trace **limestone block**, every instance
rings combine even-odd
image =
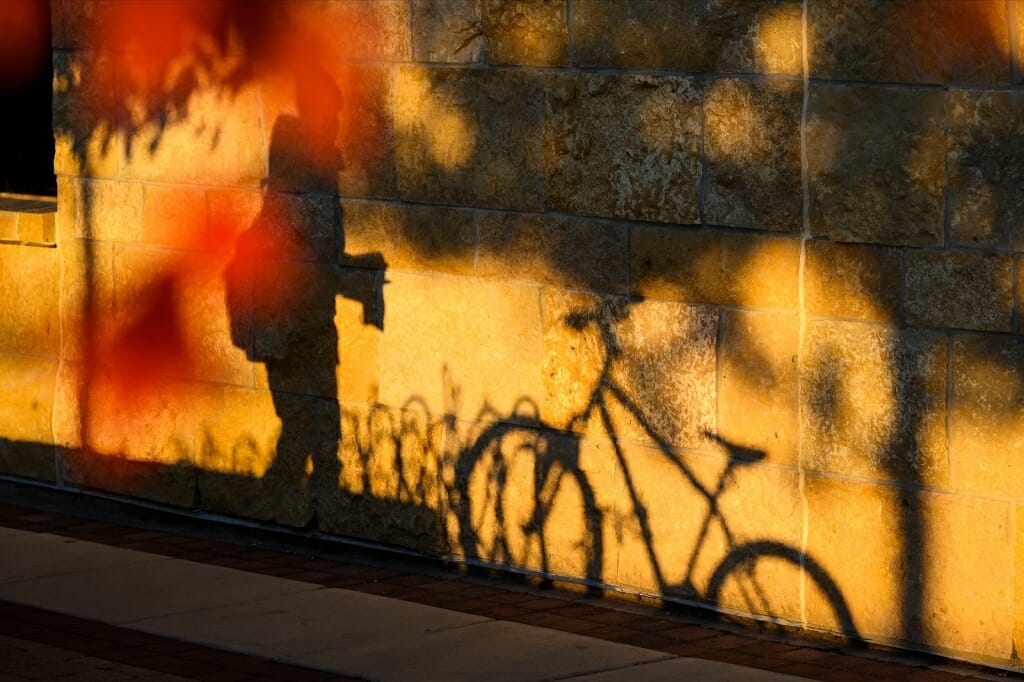
[[[799,343],[799,316],[789,313],[722,311],[722,319],[718,374],[718,435],[736,446],[764,452],[768,461],[790,465],[796,465],[799,440],[797,362]]]
[[[345,255],[358,258],[362,254],[380,253],[389,270],[429,271],[465,275],[473,275],[476,233],[474,213],[469,210],[359,201],[343,201],[342,206]]]
[[[819,321],[808,324],[801,364],[801,418],[803,461],[807,468],[830,473],[943,487],[950,483],[946,443],[946,335],[923,330],[895,330],[877,325],[834,321]]]
[[[798,283],[800,244],[796,239],[724,232],[649,226],[638,226],[632,229],[630,263],[631,281],[634,293],[647,297],[720,305],[788,310],[796,310],[798,302]]]
[[[1024,200],[1020,192],[1024,180],[1024,93],[957,90],[950,92],[950,122],[948,163],[952,193],[951,230],[953,241],[962,244],[1024,250],[1024,229],[1020,226],[1024,215]]]
[[[447,527],[455,553],[497,564],[611,582],[615,578],[616,544],[615,482],[617,463],[606,441],[596,441],[539,427],[534,406],[523,407],[519,413],[520,423],[512,424],[491,420],[459,425],[458,446],[452,449],[449,466]]]
[[[0,239],[14,241],[18,241],[18,215],[15,211],[0,211]]]
[[[55,478],[55,456],[51,423],[57,367],[56,360],[20,355],[0,354],[0,472],[53,482]]]
[[[536,399],[544,393],[541,374],[542,356],[541,299],[536,287],[490,283],[472,279],[391,273],[385,294],[386,310],[380,347],[380,399],[383,404],[398,407],[415,398],[434,412],[443,411],[471,418],[486,406],[505,414],[522,398]]]
[[[207,196],[204,190],[191,187],[171,186],[150,184],[142,186],[143,200],[140,226],[137,233],[139,242],[176,248],[207,250],[210,239],[209,230],[209,210]]]
[[[342,293],[336,297],[335,323],[338,339],[336,376],[338,399],[371,404],[378,401],[380,393],[379,355],[383,329],[377,327],[372,320],[382,321],[388,305],[388,294],[381,271],[342,268],[339,277]],[[371,304],[383,306],[380,310],[371,309]]]
[[[471,63],[481,61],[484,47],[484,33],[481,0],[413,0],[412,27],[413,59],[417,61],[426,62]]]
[[[793,469],[729,461],[720,454],[708,455],[684,454],[665,449],[625,444],[621,445],[621,473],[616,480],[615,513],[619,530],[617,584],[654,593],[704,601],[752,615],[771,615],[796,621],[800,620],[800,585],[799,554],[802,520],[798,473]],[[712,494],[724,483],[716,499],[718,517],[710,508],[705,494]],[[757,542],[769,542],[781,551],[772,554]]]
[[[114,287],[113,246],[108,243],[79,240],[63,241],[58,251],[60,258],[60,323],[62,328],[60,353],[62,358],[80,361],[84,359],[91,345],[97,340],[106,336],[112,331],[114,318]]]
[[[1006,10],[1007,4],[998,0],[944,0],[940,2],[921,2],[914,0],[811,0],[808,6],[808,39],[809,61],[812,77],[843,80],[922,83],[967,83],[981,85],[1006,85],[1009,80],[1009,45]]]
[[[270,257],[292,260],[332,264],[337,258],[337,242],[342,226],[342,217],[340,205],[334,196],[315,194],[292,194],[268,192],[263,195],[259,214],[255,220],[260,222],[251,226],[253,231],[249,236],[254,239],[264,239],[268,244],[252,244],[258,250],[264,247]],[[241,236],[235,247],[240,246],[245,238]]]
[[[314,506],[309,478],[325,453],[336,447],[337,433],[332,438],[321,432],[327,402],[285,395],[272,396],[269,391],[216,386],[207,386],[197,398],[196,464],[199,493],[204,510],[299,527],[306,525],[312,517]],[[290,427],[287,433],[282,432],[282,424],[287,420]],[[288,434],[305,434],[291,439]]]
[[[952,402],[950,410],[950,454],[956,488],[966,492],[987,495],[1004,495],[1019,498],[1024,487],[1024,476],[1019,465],[1024,452],[1024,345],[1019,338],[958,334],[954,336],[952,354]]]
[[[1010,655],[1013,627],[1013,545],[1010,504],[1004,502],[899,489],[876,485],[809,476],[805,486],[809,511],[808,556],[821,565],[836,583],[861,636],[886,638],[1004,660]],[[833,608],[818,590],[807,589],[807,623],[813,627],[832,617]]]
[[[114,180],[89,180],[81,183],[81,193],[71,210],[74,217],[74,237],[81,239],[127,242],[137,242],[142,240],[143,232],[144,186],[139,183]]]
[[[700,176],[701,98],[700,87],[693,79],[664,76],[562,74],[549,78],[544,100],[543,158],[547,189],[547,207],[582,215],[691,224],[698,221],[698,188]]]
[[[397,140],[388,104],[393,98],[394,74],[392,69],[362,65],[347,65],[339,70],[339,77],[342,82],[342,106],[339,137],[336,143],[340,152],[341,165],[337,177],[337,191],[341,196],[364,197],[398,197],[398,181],[396,154]],[[384,6],[404,6],[396,2]],[[382,6],[374,5],[378,10]]]
[[[1014,617],[1013,648],[1015,652],[1019,652],[1024,648],[1024,534],[1016,532],[1014,546],[1015,551],[1014,570]],[[1015,520],[1017,529],[1024,528],[1024,505],[1016,504]],[[1017,654],[1018,661],[1021,655]]]
[[[59,176],[115,177],[118,173],[121,147],[126,141],[119,129],[117,115],[118,108],[115,59],[112,55],[89,49],[74,52],[54,51],[54,93],[52,114],[55,142],[54,171]],[[95,3],[66,3],[69,10],[77,9],[79,5],[95,5]],[[69,40],[80,40],[81,32],[68,31]]]
[[[699,72],[707,71],[800,74],[802,42],[801,7],[799,2],[787,0],[753,3],[742,0],[717,0],[713,2],[663,2],[659,0],[629,0],[621,2],[602,0],[580,0],[573,3],[572,28],[574,39],[574,62],[580,65]]]
[[[28,242],[38,244],[52,244],[55,240],[55,212],[23,212],[18,217],[18,239],[23,242]]]
[[[620,223],[571,218],[505,213],[485,213],[479,217],[479,250],[476,269],[478,275],[499,280],[517,280],[572,288],[625,293],[628,286],[628,242],[627,227]]]
[[[267,150],[262,125],[262,107],[259,89],[253,85],[230,89],[212,86],[196,86],[187,98],[179,117],[169,122],[161,123],[136,112],[132,142],[123,146],[118,175],[128,179],[158,182],[238,187],[256,187],[262,178],[267,177]]]
[[[866,319],[882,322],[896,322],[900,319],[901,301],[901,253],[896,249],[856,244],[847,244],[812,240],[807,242],[804,278],[807,312],[813,316]]]
[[[567,66],[568,34],[566,0],[484,0],[483,9],[484,30],[486,35],[486,60],[492,64],[511,64],[529,66]]]
[[[224,272],[228,261],[224,255],[166,251],[145,246],[117,245],[114,252],[114,317],[120,334],[128,333],[134,328],[140,332],[142,342],[149,341],[154,362],[168,361],[164,369],[177,376],[247,386],[253,384],[253,370],[244,350],[232,343],[230,312],[226,305]],[[175,334],[177,347],[161,345],[167,341],[163,334]],[[166,352],[174,357],[161,357]]]
[[[211,189],[206,192],[207,199],[209,228],[206,250],[212,253],[234,254],[237,249],[239,235],[254,224],[264,206],[266,197],[264,193],[256,191],[233,189]],[[316,215],[316,211],[312,211],[312,215]]]
[[[711,82],[705,96],[705,134],[704,151],[707,161],[708,184],[704,210],[704,220],[713,224],[788,232],[800,232],[802,222],[802,197],[800,125],[803,96],[801,84],[790,81],[761,82],[750,80],[718,79]]]
[[[397,156],[399,187],[402,198],[416,201],[526,210],[536,210],[542,208],[543,188],[540,152],[540,91],[532,76],[524,72],[406,67],[398,70],[392,114],[397,137]]]
[[[97,489],[182,507],[193,506],[195,495],[192,386],[178,381],[168,380],[149,382],[145,390],[128,395],[121,391],[115,376],[103,368],[69,364],[61,365],[58,375],[54,408],[54,434],[58,447],[59,479],[75,486]]]
[[[717,310],[655,300],[629,304],[626,300],[547,289],[544,298],[544,420],[556,428],[593,433],[608,433],[611,437],[638,440],[655,445],[697,447],[707,444],[707,434],[715,433]],[[602,410],[607,410],[612,424],[603,423]]]
[[[441,518],[443,491],[439,476],[447,428],[441,415],[430,415],[418,410],[391,409],[381,406],[362,406],[346,405],[341,413],[342,437],[337,453],[340,464],[335,480],[323,479],[317,491],[317,520],[321,531],[366,539],[433,553],[444,552],[447,546]]]
[[[1013,263],[1011,256],[948,251],[912,251],[908,254],[905,299],[907,321],[912,324],[992,331],[1011,331],[1012,315],[1014,303]]]
[[[59,268],[58,253],[56,249],[10,244],[0,244],[0,350],[21,353],[52,356],[58,355],[60,339],[59,318]]]
[[[908,89],[822,84],[811,84],[806,134],[810,199],[810,220],[812,232],[838,241],[869,242],[904,245],[941,245],[943,237],[943,194],[946,181],[945,164],[946,95],[938,90]]]
[[[326,35],[335,39],[333,44],[317,46],[325,53],[325,61],[333,60],[337,62],[377,60],[384,61],[409,61],[411,53],[410,28],[410,3],[406,0],[376,0],[369,2],[362,0],[320,0],[316,2],[293,3],[289,17],[301,28],[308,30],[314,36]]]

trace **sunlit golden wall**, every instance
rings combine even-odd
[[[170,42],[159,68],[137,57],[138,43],[103,44],[119,25],[101,1],[54,0],[55,122],[59,186],[56,249],[0,244],[0,471],[21,477],[364,539],[682,600],[872,640],[1018,666],[1024,640],[1024,348],[1021,341],[1024,231],[1024,94],[1021,68],[1024,4],[1016,0],[693,0],[340,0],[291,4],[276,20],[328,47],[289,61],[297,45],[244,40],[242,28]],[[283,146],[290,133],[314,146]]]

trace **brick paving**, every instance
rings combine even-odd
[[[830,682],[876,682],[880,680],[935,682],[976,679],[1024,679],[1003,671],[952,662],[935,657],[869,649],[850,649],[839,641],[804,641],[790,633],[748,633],[690,612],[674,613],[540,587],[495,576],[477,577],[439,563],[413,562],[381,555],[337,558],[337,548],[313,557],[309,548],[299,551],[256,545],[239,538],[203,537],[209,532],[199,527],[158,530],[80,518],[63,512],[44,511],[11,504],[0,504],[0,525],[35,532],[44,532],[145,552],[389,597],[478,615],[574,633],[688,657],[724,662]],[[225,680],[240,679],[339,680],[352,679],[159,637],[0,601],[0,680],[43,679],[100,679]],[[77,665],[79,672],[63,673]]]

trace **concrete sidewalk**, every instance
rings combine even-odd
[[[0,599],[181,641],[280,661],[288,664],[372,680],[546,680],[565,679],[593,681],[695,679],[707,680],[780,681],[799,678],[719,662],[679,657],[657,651],[529,625],[492,619],[407,601],[174,558],[55,535],[0,527]]]

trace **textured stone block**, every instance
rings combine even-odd
[[[54,172],[59,176],[113,177],[118,174],[121,148],[126,142],[124,135],[117,130],[117,95],[114,56],[85,48],[76,52],[54,51],[54,92],[52,116],[55,140]],[[69,39],[80,40],[83,33],[79,31],[68,31]],[[70,8],[93,3],[67,3]]]
[[[534,419],[516,425],[493,421],[460,425],[457,447],[449,448],[447,526],[452,547],[459,554],[502,565],[513,565],[551,573],[585,577],[609,582],[614,579],[617,559],[616,551],[615,476],[618,467],[606,443],[540,428]]]
[[[54,409],[54,434],[58,447],[58,464],[61,480],[75,486],[91,488],[182,507],[191,507],[195,501],[194,436],[192,401],[188,385],[173,381],[153,381],[142,391],[129,397],[118,390],[118,384],[108,372],[101,368],[88,369],[79,365],[66,364],[61,366],[58,376]]]
[[[765,313],[741,311],[723,311],[719,349],[718,386],[718,435],[738,447],[763,451],[771,462],[795,466],[798,455],[798,381],[799,317],[794,314]]]
[[[479,252],[477,260],[477,274],[492,279],[527,281],[564,287],[625,293],[628,285],[628,249],[627,228],[622,224],[581,219],[504,213],[486,213],[479,217]]]
[[[436,203],[466,204],[485,207],[536,210],[542,208],[543,192],[540,151],[540,90],[533,77],[523,72],[432,69],[408,67],[398,70],[393,115],[398,147],[397,156],[400,193],[404,199]]]
[[[486,60],[492,64],[510,64],[530,66],[567,66],[568,36],[566,0],[484,0],[483,9],[484,30],[486,35]]]
[[[197,400],[196,466],[200,498],[204,510],[293,526],[304,526],[312,519],[314,504],[310,478],[323,456],[337,446],[337,434],[331,439],[321,432],[326,402],[285,395],[272,396],[269,391],[207,386]],[[290,424],[289,433],[305,433],[304,437],[288,439],[281,428],[286,419]]]
[[[18,239],[23,242],[38,244],[52,244],[55,240],[55,212],[23,212],[18,217]]]
[[[797,308],[797,287],[800,251],[799,240],[713,231],[637,226],[632,230],[630,264],[633,292],[643,296],[708,304],[792,310]]]
[[[711,82],[705,96],[705,134],[704,151],[707,161],[708,184],[704,210],[704,220],[713,224],[799,233],[802,223],[802,196],[800,126],[803,95],[800,84],[788,81],[759,82],[748,80],[720,79]]]
[[[51,424],[57,368],[56,360],[27,356],[0,354],[0,472],[53,482],[55,478],[55,451],[52,447],[54,440]]]
[[[800,2],[786,0],[753,3],[742,0],[724,0],[712,3],[699,2],[664,2],[660,0],[630,0],[619,2],[604,0],[581,0],[573,4],[572,26],[574,39],[574,62],[580,65],[699,72],[709,71],[800,74],[801,70],[802,28]]]
[[[168,186],[151,184],[143,186],[143,203],[141,213],[141,223],[137,233],[139,242],[176,248],[207,250],[207,245],[210,240],[209,229],[209,210],[207,196],[204,190],[190,187]]]
[[[1015,556],[1013,573],[1014,577],[1014,620],[1013,647],[1014,651],[1019,652],[1024,648],[1024,534],[1017,532],[1015,536],[1014,548]],[[1015,515],[1016,528],[1024,528],[1024,505],[1017,504]]]
[[[1024,486],[1024,474],[1018,465],[1024,455],[1024,380],[1024,343],[1019,338],[964,335],[956,335],[953,342],[950,426],[950,454],[956,487],[967,493],[1018,497]]]
[[[901,314],[901,255],[898,250],[858,244],[845,244],[813,240],[807,242],[804,278],[806,307],[809,315],[824,317],[855,318],[887,322],[898,322]]]
[[[410,22],[412,8],[407,0],[376,0],[369,2],[362,0],[317,0],[313,2],[292,3],[288,17],[300,28],[306,30],[313,36],[324,36],[336,38],[334,43],[317,46],[324,52],[324,63],[373,60],[388,61],[408,61],[411,55]]]
[[[549,208],[585,215],[691,224],[698,220],[698,188],[700,176],[701,96],[698,84],[693,79],[655,76],[577,74],[552,76],[547,82],[544,110],[543,158]]]
[[[57,249],[8,244],[0,244],[0,350],[21,353],[54,356],[58,354],[60,340],[59,317],[59,265]]]
[[[416,410],[406,411],[379,406],[367,407],[346,406],[342,412],[342,439],[337,454],[340,466],[336,480],[323,480],[317,491],[317,521],[321,531],[370,540],[428,552],[444,552],[447,547],[441,516],[443,493],[439,473],[445,445],[447,428],[440,415],[433,417]]]
[[[108,180],[91,180],[81,183],[81,192],[71,207],[75,238],[108,241],[133,242],[141,241],[143,232],[144,186],[139,183]]]
[[[630,304],[625,300],[545,289],[544,306],[544,420],[556,428],[582,432],[601,433],[613,428],[611,436],[667,446],[699,447],[707,444],[707,434],[715,433],[717,310],[654,300]],[[613,424],[603,424],[598,403],[607,409]]]
[[[146,121],[134,132],[131,144],[123,147],[118,173],[120,177],[142,181],[238,187],[256,187],[268,173],[267,161],[268,155],[262,124],[262,104],[259,89],[250,85],[228,93],[221,88],[198,86],[192,93],[180,118],[161,124],[157,121]]]
[[[417,61],[426,62],[471,63],[481,61],[484,47],[484,33],[481,0],[413,0],[412,27],[413,59]]]
[[[79,240],[63,241],[58,251],[60,258],[60,323],[63,330],[60,353],[62,358],[82,361],[91,343],[106,336],[112,329],[114,317],[113,249],[111,244]]]
[[[809,476],[805,486],[809,515],[808,556],[831,576],[850,611],[861,636],[892,639],[1003,659],[1009,656],[1013,629],[1013,545],[1010,504],[1004,502],[921,492]],[[832,619],[833,607],[817,590],[807,589],[807,621],[812,628]]]
[[[804,466],[820,471],[867,478],[943,487],[950,483],[946,441],[946,371],[947,353],[945,335],[921,330],[894,330],[876,325],[828,321],[810,323],[801,364],[801,423]]]
[[[541,301],[537,288],[484,282],[470,279],[430,277],[394,272],[385,292],[386,310],[380,349],[380,399],[383,404],[399,408],[411,400],[419,401],[432,412],[445,411],[471,419],[487,405],[502,414],[512,410],[520,399],[536,398],[544,392],[541,374],[542,354]]]
[[[905,300],[907,320],[911,324],[993,331],[1011,331],[1014,300],[1013,264],[1010,256],[948,251],[911,251],[908,255]]]
[[[253,384],[253,370],[244,349],[236,347],[232,342],[230,313],[226,305],[224,271],[227,264],[227,257],[193,252],[170,252],[143,246],[118,245],[114,252],[114,316],[120,333],[126,333],[134,327],[142,333],[142,338],[153,344],[153,358],[161,358],[163,348],[158,332],[175,334],[181,346],[176,361],[163,368],[188,378],[247,386]]]
[[[14,241],[18,241],[18,213],[11,211],[4,210],[0,212],[0,239]]]
[[[379,356],[383,329],[377,327],[370,319],[383,320],[390,303],[382,272],[369,270],[343,268],[339,274],[341,295],[336,298],[336,311],[335,320],[338,342],[336,379],[339,399],[370,404],[378,402],[380,393],[380,379]],[[371,310],[370,302],[383,305],[383,310]]]
[[[689,599],[713,601],[714,605],[756,615],[769,614],[793,620],[800,620],[800,563],[756,551],[754,543],[768,539],[788,549],[793,558],[798,557],[802,522],[798,473],[791,469],[734,463],[730,471],[725,457],[667,452],[656,448],[627,445],[623,449],[623,472],[616,478],[616,514],[619,530],[617,583],[635,589]],[[728,470],[729,476],[716,500],[721,518],[715,518],[703,493],[714,492]],[[710,513],[712,521],[702,537]]]
[[[380,253],[389,270],[429,271],[465,275],[473,275],[476,244],[475,214],[468,210],[371,202],[345,201],[342,205],[345,254],[358,258],[361,254]]]
[[[983,92],[959,90],[950,92],[950,122],[948,164],[952,193],[951,232],[954,243],[1024,250],[1024,201],[1019,190],[1024,183],[1024,93],[1006,92]]]
[[[944,0],[940,2],[922,2],[915,0],[811,0],[808,6],[808,24],[809,60],[812,77],[845,80],[926,83],[966,83],[982,85],[1003,85],[1009,82],[1009,45],[1006,9],[1007,4],[999,0]]]
[[[838,241],[871,242],[905,245],[938,245],[943,241],[943,194],[946,181],[945,160],[946,94],[937,90],[899,90],[877,87],[812,84],[806,132],[810,201],[810,220],[812,232]]]

